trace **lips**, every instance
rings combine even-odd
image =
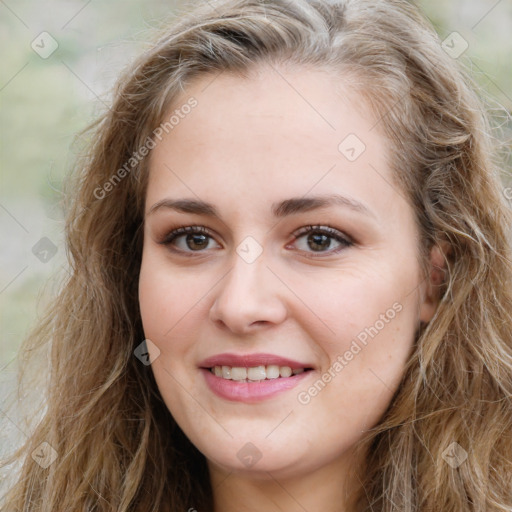
[[[311,375],[313,369],[312,365],[271,354],[252,354],[242,355],[225,353],[213,356],[206,359],[200,363],[200,370],[209,389],[216,395],[226,400],[249,403],[261,401],[275,396],[293,388]]]

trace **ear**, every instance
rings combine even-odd
[[[448,242],[443,241],[438,244],[433,245],[430,252],[429,274],[425,282],[422,287],[420,310],[420,316],[419,321],[428,323],[434,315],[440,299],[440,290],[445,280],[447,270],[446,261],[447,257],[451,254],[451,248]]]

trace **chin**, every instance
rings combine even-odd
[[[213,465],[225,472],[249,476],[254,479],[267,480],[274,478],[280,478],[285,479],[300,475],[302,473],[310,472],[313,468],[311,464],[301,464],[296,457],[290,458],[288,454],[274,453],[270,456],[262,454],[260,459],[255,458],[252,462],[246,456],[245,460],[240,460],[235,454],[235,457],[226,457],[226,454],[219,454],[219,458],[207,457],[208,465]]]

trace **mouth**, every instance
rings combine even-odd
[[[206,369],[219,378],[240,382],[258,382],[277,379],[289,378],[311,370],[313,369],[308,367],[302,368],[293,368],[289,366],[269,365],[262,365],[247,367],[220,365],[216,365]]]
[[[303,363],[272,354],[219,354],[203,361],[199,366],[200,370],[204,377],[207,387],[216,395],[226,400],[249,403],[258,402],[275,396],[293,388],[314,372],[315,368],[307,363]]]

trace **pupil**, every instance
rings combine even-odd
[[[308,246],[312,249],[314,250],[319,248],[321,249],[325,249],[329,247],[330,243],[330,237],[324,234],[312,234],[308,239]]]
[[[190,249],[199,248],[204,248],[208,244],[206,235],[200,234],[189,234],[186,238],[187,245]]]

